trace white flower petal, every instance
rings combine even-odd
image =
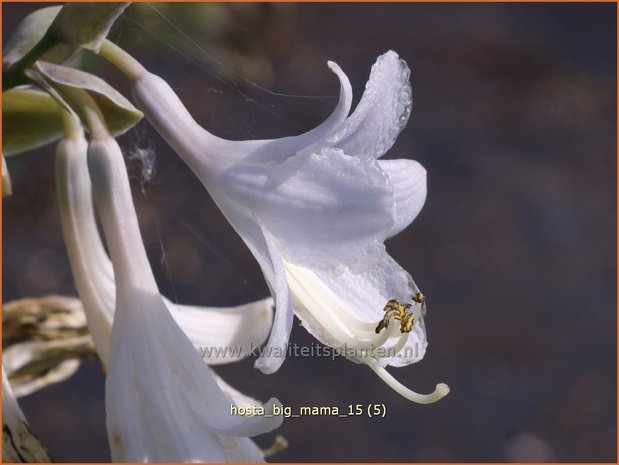
[[[406,63],[392,50],[379,57],[373,66],[365,91],[356,109],[337,130],[333,135],[327,138],[326,143],[342,149],[346,154],[375,158],[379,158],[392,146],[402,129],[406,126],[412,107],[412,93],[410,83],[410,71]]]
[[[286,349],[293,323],[292,305],[281,257],[273,243],[273,239],[256,220],[253,214],[249,214],[245,209],[240,210],[236,204],[216,190],[212,195],[213,199],[250,250],[258,262],[275,301],[275,315],[269,339],[266,346],[262,349],[260,357],[256,360],[255,367],[259,369],[264,373],[271,373],[277,370],[285,360]]]
[[[219,171],[226,166],[225,161],[232,162],[242,160],[254,162],[271,163],[280,161],[301,150],[306,149],[330,134],[339,127],[349,113],[352,101],[352,92],[350,83],[347,77],[335,63],[329,61],[329,67],[337,76],[340,81],[340,95],[338,103],[330,116],[317,127],[301,135],[267,140],[229,141],[213,135],[198,125],[171,88],[163,79],[151,73],[144,73],[134,84],[132,89],[134,98],[138,106],[147,109],[147,119],[160,134],[196,173],[205,169]]]
[[[241,163],[231,166],[210,189],[220,191],[236,204],[233,208],[252,211],[273,237],[281,254],[289,261],[306,264],[313,267],[329,267],[331,263],[349,264],[353,262],[361,263],[381,244],[394,224],[393,211],[393,192],[387,178],[376,161],[349,156],[336,149],[325,149],[319,153],[300,153],[280,163],[266,166]]]
[[[337,348],[349,346],[370,351],[363,355],[350,355],[352,360],[366,364],[391,387],[408,399],[422,403],[434,402],[449,392],[447,386],[439,384],[433,394],[420,395],[402,386],[385,370],[384,365],[400,366],[421,360],[427,344],[424,325],[425,299],[409,275],[386,253],[383,242],[409,224],[420,211],[426,196],[425,172],[421,166],[409,160],[376,162],[391,146],[408,120],[412,106],[412,93],[409,81],[410,70],[395,52],[391,51],[379,57],[372,69],[365,93],[355,111],[333,130],[309,132],[304,136],[276,141],[232,142],[217,138],[195,124],[172,89],[160,79],[144,72],[133,84],[138,105],[157,130],[198,176],[224,214],[258,260],[276,302],[275,324],[266,349],[277,348],[288,340],[291,322],[290,301],[307,328],[323,342]],[[264,354],[257,364],[266,374],[276,370],[282,359]],[[391,351],[379,356],[377,348]],[[308,143],[309,136],[317,139]]]
[[[12,194],[12,184],[10,174],[7,167],[6,162],[4,155],[2,155],[2,196],[4,197],[8,196]]]
[[[369,322],[376,322],[383,317],[383,308],[386,302],[391,299],[396,299],[400,301],[410,301],[412,295],[417,290],[409,274],[386,253],[383,245],[383,251],[373,260],[374,266],[369,269],[358,272],[354,270],[346,269],[336,273],[326,271],[314,270],[316,275],[334,294],[347,303],[347,308],[351,309],[356,317]]]
[[[86,313],[89,329],[102,363],[107,367],[112,323],[114,315],[116,289],[112,264],[102,243],[96,222],[91,196],[91,184],[86,160],[87,142],[82,135],[62,140],[58,145],[56,163],[57,188],[62,227],[70,263],[76,285]],[[230,308],[187,306],[168,303],[173,315],[195,345],[201,350],[205,346],[231,349],[212,357],[205,357],[206,362],[218,364],[226,363],[244,358],[256,347],[260,346],[268,336],[271,325],[273,299],[267,298],[248,304]]]
[[[286,350],[293,322],[292,304],[281,257],[273,243],[273,238],[262,227],[253,216],[247,216],[244,211],[238,210],[235,205],[223,196],[213,195],[213,198],[221,210],[248,247],[258,262],[275,302],[275,315],[269,339],[266,346],[261,350],[261,356],[255,361],[255,367],[259,369],[264,373],[273,373],[280,367],[285,358]]]
[[[65,138],[59,142],[56,153],[56,185],[63,233],[73,275],[87,318],[88,327],[101,360],[105,367],[109,358],[109,344],[114,311],[115,291],[112,265],[102,244],[96,222],[92,203],[90,178],[86,161],[87,143],[82,133],[79,137]]]
[[[333,347],[347,348],[377,346],[376,340],[383,339],[375,334],[375,328],[384,315],[383,309],[389,300],[396,299],[401,302],[411,302],[411,296],[419,290],[408,273],[401,268],[384,250],[374,261],[375,265],[370,269],[358,272],[348,269],[335,273],[324,270],[312,270],[287,263],[286,268],[293,293],[298,300],[295,312],[309,332],[322,342]],[[397,343],[400,335],[398,330],[389,339],[378,346],[383,347],[385,356],[379,358],[380,365],[404,366],[422,360],[427,345],[423,315],[420,315],[401,349],[392,355],[385,349]],[[362,354],[348,358],[359,360]],[[387,337],[387,330],[383,330],[383,337]],[[392,327],[397,325],[392,321]]]
[[[119,304],[112,339],[112,358],[106,384],[106,407],[108,414],[108,428],[114,461],[226,461],[226,456],[217,454],[221,448],[220,435],[248,436],[264,433],[281,425],[281,417],[268,418],[263,416],[245,417],[231,415],[231,402],[222,392],[210,371],[169,314],[161,297],[139,289],[129,289]],[[256,448],[256,455],[244,457],[242,461],[254,461],[262,459]],[[276,401],[272,400],[264,407],[267,413]]]
[[[289,339],[293,321],[292,303],[288,286],[283,262],[277,250],[269,233],[263,229],[264,237],[270,257],[273,268],[273,276],[270,278],[265,274],[273,295],[275,295],[276,308],[276,312],[270,336],[261,356],[255,361],[255,367],[259,369],[264,373],[269,374],[273,373],[278,370],[285,359]]]
[[[170,304],[168,306],[174,319],[192,342],[207,363],[213,365],[228,363],[239,360],[248,356],[268,338],[273,316],[273,301],[271,297],[251,303],[229,308],[202,307]]]
[[[419,163],[413,160],[401,159],[396,160],[382,160],[378,162],[388,178],[394,194],[395,208],[395,222],[389,233],[389,237],[393,236],[407,227],[417,216],[421,210],[425,202],[427,194],[426,171]]]
[[[263,403],[254,398],[246,395],[239,391],[229,384],[222,378],[213,372],[213,375],[219,387],[230,400],[236,407],[249,408],[258,407],[263,405]]]
[[[329,61],[328,66],[331,71],[335,73],[340,82],[340,93],[338,103],[328,118],[315,128],[300,135],[268,140],[254,140],[238,142],[238,144],[244,144],[248,149],[244,162],[251,162],[274,163],[283,160],[300,151],[311,151],[315,145],[335,131],[345,120],[350,111],[352,103],[352,88],[347,76],[336,63]],[[235,150],[234,146],[222,147],[222,149]]]
[[[123,158],[117,143],[111,137],[91,140],[88,150],[88,165],[108,247],[113,262],[117,292],[116,309],[112,331],[109,370],[106,380],[106,403],[108,432],[113,459],[117,461],[227,461],[226,451],[231,448],[236,451],[235,458],[245,461],[258,461],[262,459],[258,450],[248,451],[248,442],[222,436],[252,436],[272,430],[281,424],[282,418],[269,415],[277,401],[272,398],[264,407],[267,414],[247,417],[233,415],[230,401],[218,386],[212,373],[171,315],[159,292],[142,243]],[[243,451],[252,453],[243,457]]]

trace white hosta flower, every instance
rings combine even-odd
[[[115,288],[113,267],[101,241],[95,218],[91,197],[91,184],[87,166],[87,142],[81,129],[74,128],[72,136],[64,138],[58,145],[56,163],[57,188],[63,233],[76,286],[86,312],[89,329],[102,362],[107,367],[110,351],[110,338],[115,306]],[[209,364],[228,363],[247,356],[255,347],[259,347],[268,337],[272,319],[272,298],[267,298],[245,305],[229,308],[203,307],[173,304],[166,300],[167,305],[176,321],[194,344],[199,348]],[[223,350],[204,350],[207,346]]]
[[[262,461],[262,454],[249,437],[269,431],[281,425],[281,417],[267,416],[240,417],[231,415],[231,402],[222,391],[212,373],[174,319],[159,292],[142,243],[123,158],[116,141],[110,137],[93,138],[88,148],[88,165],[93,188],[113,266],[116,286],[116,307],[112,330],[106,390],[107,425],[112,456],[115,461],[167,461],[172,462],[195,461],[211,462],[226,461]],[[265,411],[270,413],[277,400],[271,399],[265,406]]]
[[[340,101],[329,118],[316,128],[302,135],[274,140],[230,141],[216,137],[197,124],[164,80],[137,67],[132,67],[133,93],[139,107],[157,130],[200,178],[224,214],[256,257],[275,298],[276,314],[268,345],[256,365],[265,373],[275,372],[282,363],[295,311],[308,331],[324,343],[343,350],[351,360],[367,364],[393,388],[409,399],[424,403],[436,401],[448,393],[448,387],[441,383],[433,394],[426,396],[414,393],[397,382],[385,369],[386,365],[403,366],[422,359],[427,345],[424,326],[425,300],[408,273],[386,253],[384,241],[406,227],[417,216],[426,199],[426,173],[422,166],[411,160],[377,160],[390,148],[409,118],[412,102],[408,66],[392,50],[377,59],[360,103],[348,118],[352,98],[350,83],[338,66],[330,61],[329,68],[340,78]],[[391,318],[399,319],[401,324],[388,325]]]

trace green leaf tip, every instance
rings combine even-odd
[[[119,17],[129,4],[128,2],[99,2],[95,3],[66,3],[60,11],[49,28],[48,34],[58,42],[97,51],[106,37],[115,21]]]
[[[108,129],[112,135],[117,136],[125,132],[138,122],[143,116],[142,112],[137,109],[125,97],[99,77],[83,71],[72,68],[39,61],[35,66],[31,76],[51,93],[56,95],[69,103],[67,106],[80,116],[81,109],[76,106],[71,106],[66,94],[66,89],[80,89],[86,91],[94,100],[103,115]]]

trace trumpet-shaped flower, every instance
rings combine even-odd
[[[80,124],[70,118],[66,122],[69,133],[58,143],[56,163],[57,189],[62,227],[70,263],[86,315],[89,330],[102,363],[106,368],[109,362],[110,339],[115,308],[115,288],[113,267],[101,240],[96,223],[92,200],[92,189],[87,164],[87,142]],[[206,307],[174,304],[163,298],[175,320],[195,346],[199,347],[203,359],[211,366],[235,361],[248,355],[250,351],[264,343],[270,331],[273,309],[273,302],[271,297],[251,303],[230,308]],[[233,388],[213,372],[219,386],[235,405],[240,407],[259,406],[259,402]],[[217,350],[205,350],[207,346]]]
[[[57,188],[62,227],[69,258],[77,289],[85,309],[89,328],[102,363],[107,367],[110,351],[110,338],[115,306],[115,289],[113,267],[101,240],[97,226],[91,198],[91,184],[87,166],[87,142],[80,126],[73,125],[69,135],[60,141],[57,148],[56,166]],[[272,298],[267,298],[248,304],[230,308],[202,307],[173,304],[166,300],[167,305],[176,321],[194,344],[202,349],[206,361],[211,365],[231,362],[246,356],[256,347],[260,346],[268,336],[272,319]],[[206,345],[219,348],[235,348],[235,350],[219,350],[207,351],[203,349]]]
[[[110,137],[94,137],[88,148],[88,167],[112,262],[116,287],[115,311],[112,329],[106,391],[107,427],[114,461],[261,461],[263,456],[249,437],[269,431],[281,425],[281,417],[273,416],[238,417],[231,414],[230,401],[218,385],[215,378],[179,325],[175,321],[157,288],[140,235],[123,158],[116,141]],[[272,398],[264,408],[268,414],[277,401]]]
[[[283,362],[294,312],[311,334],[324,343],[341,350],[354,361],[367,364],[394,389],[411,400],[424,403],[436,401],[448,393],[448,387],[441,383],[431,395],[420,395],[404,387],[386,371],[385,366],[403,366],[422,359],[427,345],[424,325],[425,299],[408,273],[388,255],[383,242],[409,225],[419,212],[426,199],[426,172],[420,164],[411,160],[378,160],[393,144],[409,118],[412,102],[408,66],[391,50],[377,59],[357,109],[349,116],[352,98],[351,86],[346,76],[335,63],[329,62],[329,67],[340,79],[340,99],[332,114],[316,128],[299,136],[272,140],[228,141],[213,135],[198,125],[166,82],[135,64],[124,68],[133,79],[133,94],[138,106],[155,128],[199,177],[219,207],[259,262],[276,304],[276,313],[269,341],[256,366],[266,373],[275,372]],[[115,51],[103,48],[102,52],[113,60]],[[397,319],[401,324],[388,324]]]

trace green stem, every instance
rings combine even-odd
[[[106,125],[104,117],[95,101],[86,91],[82,89],[66,87],[63,92],[63,96],[67,99],[70,106],[76,109],[93,138],[103,138],[109,136],[109,132]]]
[[[100,55],[118,68],[130,79],[134,81],[138,79],[142,75],[148,71],[133,57],[123,49],[107,39],[102,43],[99,53]]]
[[[58,105],[62,120],[63,121],[64,135],[65,138],[80,138],[84,136],[84,131],[81,122],[77,116],[71,112],[67,110],[60,105]]]

